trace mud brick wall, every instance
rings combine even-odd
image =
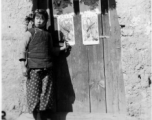
[[[150,98],[151,92],[150,94],[151,88],[150,90],[151,72],[150,68],[151,66],[151,37],[150,39],[151,27],[150,17],[151,11],[150,12],[151,7],[150,4],[151,6],[150,0],[117,0],[117,11],[121,27],[122,55],[122,63],[123,71],[125,86],[126,93],[127,103],[128,106],[127,111],[130,116],[133,116],[139,118],[143,120],[150,120]]]
[[[151,52],[150,54],[151,49],[151,45],[150,36],[151,31],[150,24],[151,26],[150,18],[151,8],[150,4],[150,0],[116,0],[117,4],[116,8],[118,13],[118,16],[121,27],[122,55],[122,63],[126,94],[127,102],[127,112],[130,116],[138,118],[142,120],[150,120],[150,89],[151,73],[150,69],[151,65]],[[25,27],[23,23],[25,16],[31,11],[32,7],[32,2],[29,0],[2,0],[2,109],[6,111],[8,115],[8,120],[13,120],[22,113],[27,111],[26,103],[25,86],[25,79],[22,77],[18,59],[18,44],[21,39],[22,41],[22,34],[25,30]]]
[[[18,59],[18,53],[19,41],[23,39],[22,35],[25,30],[24,21],[25,16],[29,13],[30,13],[32,7],[32,3],[30,1],[24,0],[2,0],[2,49],[2,110],[5,110],[7,114],[7,120],[14,120],[20,114],[24,111],[27,111],[26,103],[25,88],[25,80],[22,76],[21,74],[21,70]]]

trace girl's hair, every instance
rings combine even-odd
[[[48,19],[48,14],[46,10],[42,9],[36,9],[33,16],[33,21],[35,17],[40,15],[44,16],[44,17],[47,23]]]
[[[25,21],[29,23],[30,21],[34,21],[35,17],[40,15],[44,16],[44,17],[47,23],[48,19],[48,14],[46,10],[42,9],[36,9],[36,10],[27,16],[26,15]]]

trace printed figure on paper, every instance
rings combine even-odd
[[[90,6],[91,11],[92,10],[98,7],[99,7],[99,0],[80,0],[80,4],[83,3],[84,3],[84,5]]]
[[[84,45],[99,44],[99,38],[98,23],[98,15],[96,14],[91,13],[93,14],[83,14],[82,17],[82,29],[83,39],[83,43]]]
[[[73,12],[73,0],[53,0],[53,9],[54,15],[59,15]]]
[[[80,6],[80,13],[82,13],[86,11],[93,11],[99,14],[100,12],[101,14],[101,8],[100,1],[98,0],[79,0]]]
[[[63,38],[61,35],[60,38],[62,37],[65,41],[66,40],[70,45],[74,45],[75,44],[75,40],[74,29],[73,16],[71,15],[61,15],[63,16],[59,16],[58,19],[58,27],[59,33],[62,33],[63,34]]]

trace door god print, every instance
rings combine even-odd
[[[82,14],[82,30],[83,40],[83,44],[86,45],[99,44],[99,37],[98,22],[98,14],[91,12],[86,13]]]
[[[62,39],[66,41],[71,45],[74,45],[75,43],[74,27],[73,19],[73,15],[61,15],[57,17],[58,21],[58,29],[60,34],[59,34]],[[64,37],[61,37],[61,33],[63,36]]]

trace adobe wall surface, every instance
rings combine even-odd
[[[25,81],[21,74],[21,70],[18,59],[18,54],[19,41],[23,39],[22,35],[25,30],[25,25],[24,27],[23,21],[25,17],[31,10],[32,4],[30,1],[26,0],[2,0],[2,26],[2,110],[5,110],[7,113],[7,120],[12,120],[24,111],[28,111],[26,110],[26,106],[25,89]]]
[[[150,26],[151,25],[150,16],[151,11],[150,0],[117,0],[117,10],[120,24],[122,27],[121,31],[122,33],[121,37],[122,45],[122,63],[126,94],[128,108],[127,109],[128,115],[138,118],[141,120],[150,120],[150,85],[149,83],[151,79],[151,73],[150,69],[151,65],[151,56],[150,49],[151,45],[150,36],[151,31]],[[19,42],[22,38],[22,34],[26,28],[23,24],[23,20],[26,15],[31,12],[32,4],[29,0],[2,0],[2,109],[7,111],[8,116],[8,120],[14,120],[18,116],[24,112],[27,112],[25,90],[25,79],[22,77],[17,55]]]
[[[151,69],[150,71],[151,63],[151,40],[150,36],[151,30],[151,10],[151,5],[150,0],[117,0],[117,11],[119,19],[119,22],[122,27],[121,29],[122,61],[123,72],[125,85],[126,95],[128,108],[127,111],[130,116],[138,117],[142,120],[150,120],[150,104],[151,106],[150,99],[151,91],[150,87],[151,75]]]

